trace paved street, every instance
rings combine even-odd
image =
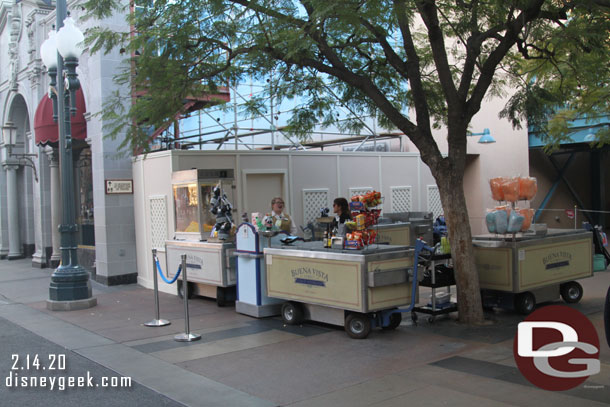
[[[88,359],[49,341],[0,317],[0,368],[3,385],[0,389],[0,404],[7,406],[40,405],[74,407],[102,406],[129,406],[144,405],[152,407],[178,407],[183,405],[172,400],[133,381],[122,381],[120,375]],[[84,377],[80,384],[75,380],[75,387],[70,387],[68,377]],[[27,384],[35,384],[31,387],[24,387],[23,378],[28,378]],[[45,381],[41,383],[41,377],[46,377]],[[63,362],[63,355],[65,355],[65,366]],[[29,377],[36,377],[35,382]]]
[[[551,392],[538,389],[525,380],[516,367],[512,353],[513,339],[520,316],[504,310],[488,313],[489,325],[476,328],[462,326],[452,319],[440,318],[432,325],[422,317],[416,327],[407,318],[396,331],[374,330],[367,340],[349,340],[342,328],[313,323],[292,327],[284,326],[279,318],[256,319],[236,313],[233,307],[218,308],[214,301],[198,297],[190,301],[191,330],[202,335],[201,341],[186,344],[175,342],[172,336],[184,330],[183,302],[175,296],[160,293],[161,316],[172,321],[170,327],[150,328],[141,325],[154,316],[152,292],[139,286],[106,287],[93,283],[99,306],[86,310],[67,312],[50,312],[45,307],[51,270],[32,269],[29,260],[0,261],[0,334],[3,344],[0,354],[0,367],[4,381],[12,368],[11,354],[36,356],[48,363],[49,355],[66,354],[66,370],[56,375],[87,377],[87,370],[94,379],[123,376],[132,378],[132,388],[87,388],[64,390],[7,388],[4,382],[0,397],[11,405],[47,406],[52,405],[120,406],[125,405],[168,406],[347,406],[368,406],[383,407],[411,405],[492,406],[600,406],[610,404],[610,351],[603,337],[603,301],[610,279],[610,271],[596,273],[593,278],[581,281],[585,291],[584,299],[575,306],[593,322],[600,336],[601,373],[591,377],[582,385],[566,392]]]

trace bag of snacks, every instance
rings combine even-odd
[[[504,194],[502,189],[502,185],[504,182],[504,178],[502,177],[498,177],[490,179],[490,185],[492,196],[493,199],[497,201],[503,201],[504,199]]]
[[[510,205],[500,205],[502,206],[497,206],[493,209],[498,210],[504,211],[508,214],[506,215],[509,216],[511,212],[511,208]]]
[[[519,200],[519,178],[512,178],[506,179],[502,186],[502,190],[505,201],[511,202],[515,202]]]
[[[504,210],[497,210],[493,212],[495,219],[495,221],[496,233],[503,234],[507,233],[508,225],[508,215],[506,211]]]
[[[535,211],[534,209],[524,208],[526,209],[520,209],[519,212],[524,218],[523,225],[522,223],[521,231],[524,232],[528,230],[530,228]]]
[[[487,228],[489,233],[496,233],[495,215],[493,211],[488,210],[488,212],[485,219],[486,221]]]
[[[537,192],[537,182],[536,178],[530,177],[519,177],[519,200],[532,200],[535,196]]]
[[[508,218],[507,232],[510,233],[516,233],[520,231],[522,227],[524,221],[524,217],[520,213],[516,211],[512,211]]]

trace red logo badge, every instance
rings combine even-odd
[[[517,333],[514,340],[513,351],[516,363],[519,369],[528,381],[542,389],[554,391],[564,391],[575,387],[583,383],[589,376],[599,373],[600,369],[599,354],[599,338],[593,325],[585,315],[578,311],[569,307],[560,305],[553,305],[538,309],[527,317],[523,322],[519,323]]]

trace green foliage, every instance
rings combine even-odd
[[[567,19],[562,24],[540,23],[533,27],[530,35],[520,46],[521,52],[520,57],[512,60],[511,68],[522,76],[523,86],[511,99],[501,115],[512,120],[514,126],[518,127],[526,120],[531,129],[537,132],[547,144],[546,151],[551,151],[559,146],[560,142],[570,140],[574,131],[583,129],[574,127],[574,120],[584,118],[598,138],[594,145],[600,146],[610,143],[610,126],[602,124],[610,122],[610,11],[610,6],[594,8],[595,2],[581,2],[579,7],[575,7],[566,15]]]
[[[289,121],[288,131],[304,140],[316,125],[332,125],[358,132],[363,124],[358,120],[344,121],[337,112],[340,107],[362,116],[375,116],[384,127],[400,129],[415,142],[428,165],[441,158],[430,132],[443,126],[463,129],[448,141],[464,143],[468,124],[486,96],[500,95],[510,76],[498,71],[505,68],[517,77],[522,90],[514,95],[504,114],[518,126],[528,113],[532,125],[544,126],[544,132],[558,137],[568,115],[550,115],[563,100],[570,100],[569,110],[580,114],[607,113],[608,89],[607,85],[608,59],[608,10],[590,1],[561,2],[537,0],[447,2],[388,0],[318,0],[198,1],[176,0],[138,1],[134,13],[126,13],[120,1],[106,0],[85,2],[90,17],[104,18],[119,10],[126,15],[131,32],[114,32],[106,28],[92,28],[87,35],[92,52],[107,52],[119,46],[132,61],[116,80],[130,85],[139,97],[127,110],[109,115],[114,118],[111,135],[127,134],[126,146],[146,149],[150,140],[134,124],[158,128],[174,121],[187,97],[213,93],[218,87],[247,78],[262,79],[273,73],[273,82],[262,98],[295,99],[303,101]],[[264,110],[260,99],[254,99],[245,104],[243,114],[259,114]],[[413,123],[405,113],[408,108],[414,109],[419,121]],[[116,101],[107,103],[107,109],[116,109]],[[534,85],[529,82],[534,75],[538,79]]]

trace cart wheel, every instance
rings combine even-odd
[[[217,287],[216,294],[216,298],[217,306],[219,307],[223,307],[227,305],[227,296],[226,289],[222,287]]]
[[[183,299],[184,297],[184,293],[183,282],[179,279],[177,282],[177,293],[179,297],[179,298]],[[188,299],[189,299],[193,298],[194,294],[194,285],[192,282],[188,282]]]
[[[578,282],[573,281],[561,284],[560,289],[561,296],[563,300],[567,303],[578,303],[582,297],[583,293],[583,288]]]
[[[301,305],[297,303],[293,302],[287,302],[282,305],[281,312],[282,319],[285,324],[290,325],[297,325],[301,323],[304,318],[304,314]]]
[[[608,342],[608,346],[610,346],[610,287],[608,287],[608,291],[606,294],[606,302],[604,306],[604,327],[606,331],[606,342]]]
[[[371,330],[371,322],[369,316],[359,313],[349,313],[345,319],[345,330],[348,335],[349,336],[354,339],[365,339],[369,334]]]
[[[402,320],[402,314],[400,313],[392,313],[390,316],[390,321],[388,326],[382,326],[383,331],[384,330],[393,330],[395,329],[401,324]]]
[[[524,293],[517,294],[514,299],[514,306],[517,312],[522,313],[520,314],[526,315],[530,314],[535,308],[536,304],[535,296],[530,292],[522,292]]]
[[[413,323],[413,325],[417,326],[418,317],[417,313],[414,311],[412,311],[411,314],[411,319]]]

